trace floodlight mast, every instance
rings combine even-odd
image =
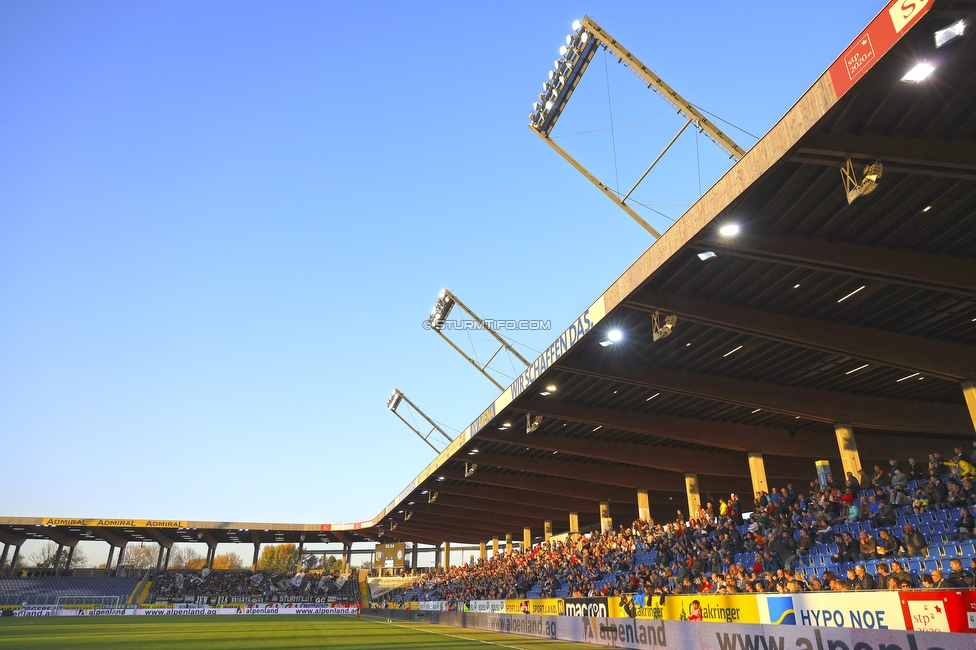
[[[501,391],[505,388],[487,372],[487,367],[503,348],[513,355],[527,367],[529,363],[517,350],[491,328],[476,314],[447,289],[442,290],[429,318],[430,329],[434,331]],[[442,332],[443,326],[449,313],[455,304],[471,317],[480,327],[489,333],[499,342],[500,346],[484,365],[478,363]]]
[[[396,415],[400,420],[438,454],[441,450],[428,440],[436,429],[446,440],[449,444],[453,440],[430,418],[400,391],[395,388],[388,399],[387,405],[388,409]],[[397,410],[401,401],[406,402],[430,424],[432,428],[426,435],[423,434],[401,415]]]
[[[692,123],[731,158],[738,161],[746,152],[665,82],[591,19],[587,16],[573,25],[575,32],[567,37],[567,47],[560,49],[563,59],[556,61],[556,68],[551,74],[552,80],[544,85],[544,91],[531,114],[529,127],[603,193],[657,239],[661,234],[625,202],[686,128]],[[603,183],[565,150],[551,139],[550,134],[598,47],[602,46],[613,53],[621,63],[627,67],[687,120],[680,130],[627,193],[623,197]]]

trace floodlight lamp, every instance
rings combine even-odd
[[[937,49],[964,35],[965,24],[963,20],[959,20],[945,28],[934,32],[935,45]]]
[[[936,69],[932,65],[926,62],[921,62],[908,71],[901,79],[901,81],[918,83],[927,78]]]
[[[546,102],[545,107],[546,111],[547,111],[551,110],[554,105],[554,101],[550,100]]]
[[[564,57],[570,50],[569,46],[564,45],[559,48],[559,54]]]
[[[395,412],[399,404],[402,399],[402,393],[398,389],[394,389],[389,398],[388,397],[387,408],[390,410]]]
[[[577,31],[578,32],[582,25],[581,21],[577,20],[573,21],[572,26],[573,31]]]
[[[550,81],[555,77],[557,73],[556,72],[555,70],[550,70],[548,73],[548,77]]]
[[[726,224],[719,229],[719,233],[723,236],[733,236],[739,233],[739,226],[736,224]]]
[[[570,34],[566,36],[566,44],[567,46],[571,46],[573,42],[575,34]]]
[[[440,331],[443,327],[444,323],[452,309],[455,303],[454,299],[446,290],[442,290],[437,301],[432,310],[428,322],[434,330]]]
[[[582,44],[585,44],[589,39],[589,35],[587,32],[583,32],[580,36],[580,40]]]
[[[716,257],[717,257],[716,253],[709,251],[704,251],[698,254],[699,259],[703,261],[707,261]]]
[[[622,340],[623,336],[622,331],[615,329],[609,332],[608,336],[608,340],[614,343],[618,342]]]
[[[554,392],[557,390],[557,386],[553,385],[548,385],[547,387],[546,385],[546,390],[551,391],[549,392]]]

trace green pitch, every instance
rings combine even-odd
[[[0,648],[21,649],[156,649],[170,648],[211,650],[325,648],[356,650],[401,648],[457,650],[503,648],[519,650],[582,650],[583,645],[438,625],[415,623],[366,617],[292,615],[288,616],[238,616],[199,618],[106,617],[102,618],[0,618]]]

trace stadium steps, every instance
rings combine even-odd
[[[127,601],[127,604],[143,604],[148,596],[152,583],[149,579],[150,573],[147,571],[140,582],[138,583]]]

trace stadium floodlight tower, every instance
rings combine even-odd
[[[410,429],[436,452],[443,451],[433,444],[430,439],[435,430],[445,439],[449,445],[452,441],[451,437],[446,433],[429,417],[411,401],[398,389],[395,388],[388,399],[387,408],[392,412]],[[401,402],[405,402],[429,424],[431,425],[431,430],[425,435],[400,414],[397,410]]]
[[[561,58],[556,61],[530,114],[529,127],[602,192],[657,239],[661,234],[638,214],[626,201],[689,125],[694,124],[696,129],[705,135],[734,160],[741,158],[745,151],[685,99],[591,19],[587,16],[581,21],[575,21],[572,26],[573,32],[566,37],[566,44],[559,49]],[[683,126],[626,194],[620,195],[601,181],[550,137],[551,133],[599,46],[604,48],[686,119]]]
[[[500,390],[504,390],[504,386],[488,373],[488,367],[498,354],[504,349],[516,358],[527,367],[529,363],[513,346],[496,332],[482,319],[456,297],[453,293],[446,289],[442,289],[427,321],[428,328],[435,332],[451,345],[451,347],[461,355]],[[465,352],[447,336],[443,332],[448,316],[455,305],[456,305],[469,315],[477,325],[479,329],[483,329],[493,336],[500,344],[498,348],[484,365],[480,364]]]

